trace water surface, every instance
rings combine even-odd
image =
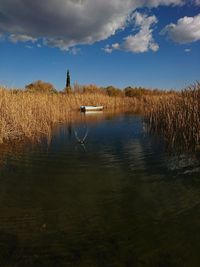
[[[79,122],[68,125],[58,125],[55,129],[51,142],[45,142],[13,148],[1,148],[0,165],[0,266],[59,266],[103,267],[110,266],[121,267],[125,266],[166,267],[175,266],[185,267],[200,266],[200,172],[199,155],[166,153],[161,137],[150,135],[145,131],[142,116],[137,115],[125,114],[115,116],[103,115],[80,117]],[[75,132],[80,139],[85,135],[86,128],[89,129],[85,144],[81,145],[77,142]]]

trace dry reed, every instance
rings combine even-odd
[[[165,137],[168,146],[172,147],[175,146],[180,148],[189,149],[199,149],[200,141],[200,83],[197,84],[179,93],[164,98],[159,101],[156,105],[152,105],[151,110],[147,115],[147,117],[151,130],[160,134]]]
[[[24,139],[37,140],[43,135],[47,136],[51,134],[52,128],[56,123],[67,122],[74,119],[72,117],[72,111],[78,110],[81,105],[103,105],[107,111],[117,111],[121,110],[126,111],[142,111],[151,106],[152,97],[145,96],[140,98],[140,99],[132,97],[111,97],[100,93],[90,94],[85,93],[83,94],[70,94],[70,95],[59,93],[55,94],[35,93],[26,92],[21,90],[14,91],[3,88],[0,88],[0,143],[2,143],[14,140],[20,140]]]

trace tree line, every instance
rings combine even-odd
[[[130,86],[123,89],[120,89],[113,86],[101,87],[92,84],[88,85],[80,85],[76,83],[75,83],[73,87],[66,87],[61,91],[57,91],[54,86],[50,83],[39,80],[34,82],[27,85],[26,84],[25,90],[26,92],[37,93],[52,93],[73,94],[96,94],[96,93],[100,94],[104,94],[109,96],[122,97],[124,96],[129,97],[141,97],[145,95],[160,95],[164,93],[170,93],[173,91],[166,91],[155,89],[149,89],[141,87],[130,87]]]
[[[80,85],[77,83],[74,84],[74,86],[71,86],[71,82],[69,70],[67,72],[65,88],[61,91],[56,90],[56,89],[51,83],[40,80],[31,83],[25,86],[25,92],[38,93],[51,93],[56,94],[54,93],[69,94],[96,94],[96,93],[110,96],[119,97],[135,97],[139,98],[145,95],[160,95],[166,93],[170,93],[173,91],[165,91],[157,89],[151,89],[140,87],[132,87],[130,86],[123,89],[120,89],[113,86],[101,87],[93,84],[85,85]]]

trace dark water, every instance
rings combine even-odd
[[[177,266],[184,267],[200,266],[200,172],[199,155],[190,155],[184,154],[178,155],[165,153],[161,138],[145,133],[142,117],[132,115],[107,116],[98,118],[86,117],[83,122],[72,125],[58,126],[49,145],[45,142],[37,145],[28,145],[17,148],[1,148],[0,164],[0,266],[58,266],[105,267],[109,266],[122,267],[126,266],[165,267]],[[74,134],[74,129],[80,139],[85,133],[86,121],[89,129],[85,145],[78,144]]]

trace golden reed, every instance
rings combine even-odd
[[[200,145],[200,83],[198,83],[181,92],[182,93],[177,93],[166,98],[162,99],[155,105],[153,105],[147,115],[149,125],[151,130],[160,134],[165,137],[165,139],[170,146],[183,146],[187,149],[198,149],[199,151]]]
[[[50,94],[46,93],[33,93],[20,90],[15,91],[2,88],[0,88],[0,143],[9,142],[9,141],[26,139],[33,140],[38,140],[42,135],[46,136],[50,135],[53,127],[57,123],[73,121],[73,111],[77,111],[81,105],[103,105],[107,111],[135,111],[139,112],[143,111],[151,106],[153,97],[148,96],[140,97],[141,98],[132,97],[118,96],[114,97],[99,93],[92,94],[86,93],[83,94],[79,93],[69,95],[61,93]]]
[[[200,83],[197,84],[179,93],[169,92],[145,94],[138,97],[127,97],[123,94],[118,96],[110,96],[101,92],[89,93],[88,92],[82,93],[65,94],[61,93],[44,93],[28,92],[21,90],[16,91],[0,88],[0,143],[5,143],[17,140],[38,140],[43,136],[51,135],[53,127],[58,123],[67,123],[76,120],[76,115],[81,105],[103,105],[106,111],[113,112],[122,112],[126,111],[135,112],[146,114],[147,121],[151,130],[163,135],[169,144],[184,144],[187,148],[198,147],[200,143]]]

